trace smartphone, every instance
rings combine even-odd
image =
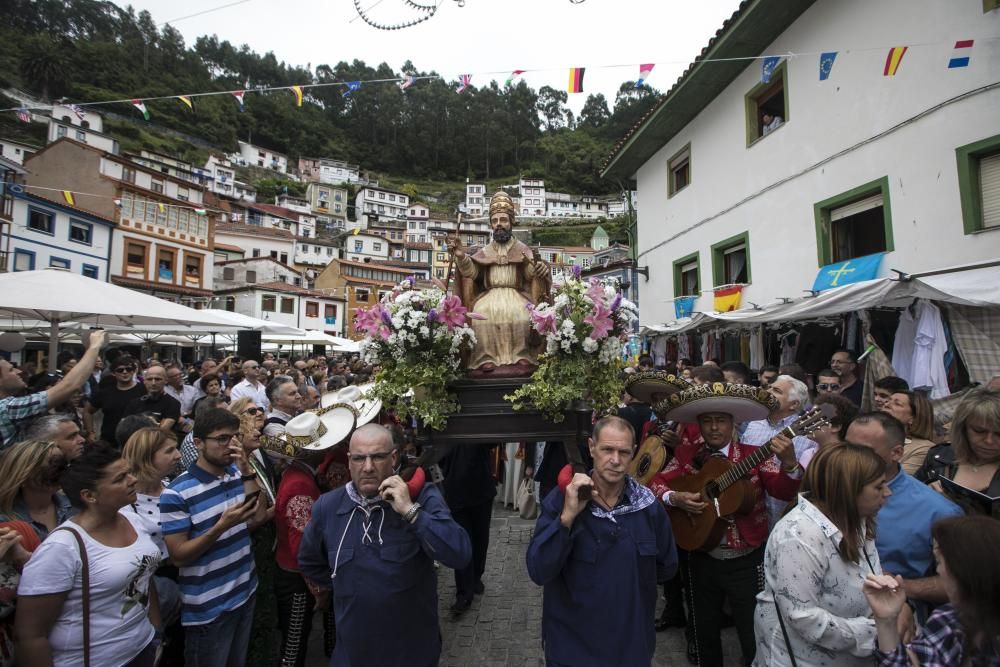
[[[259,496],[262,491],[258,490],[247,495],[240,507],[247,507],[253,503]]]

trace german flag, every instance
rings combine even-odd
[[[585,68],[571,68],[569,71],[568,86],[568,93],[578,93],[583,92],[583,83]]]

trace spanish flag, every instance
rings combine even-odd
[[[290,87],[296,100],[296,106],[301,107],[303,102],[303,88],[299,85],[295,85]]]
[[[583,83],[585,68],[571,68],[569,71],[568,86],[568,93],[578,93],[583,92]]]
[[[885,63],[883,75],[886,76],[895,76],[908,47],[904,46],[899,47],[894,47],[889,50]]]
[[[193,100],[190,96],[184,95],[178,95],[178,99],[187,106],[192,111],[194,111],[194,104]]]
[[[75,206],[75,200],[74,196],[72,192],[67,190],[62,191],[64,199],[67,204],[71,206]]]
[[[718,312],[727,312],[735,310],[739,308],[741,300],[742,285],[731,285],[715,289],[714,292],[714,309]]]

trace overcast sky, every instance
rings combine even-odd
[[[359,18],[352,0],[136,0],[131,2],[115,0],[119,5],[148,10],[158,24],[169,22],[182,32],[189,47],[199,35],[214,34],[238,46],[245,43],[258,53],[273,51],[277,58],[290,64],[315,66],[359,59],[373,66],[386,61],[397,73],[408,58],[422,71],[434,70],[451,81],[464,73],[473,73],[472,85],[480,86],[495,78],[502,84],[512,69],[545,70],[525,73],[525,81],[536,90],[545,85],[566,90],[569,67],[586,67],[583,94],[570,95],[569,106],[579,112],[588,93],[603,93],[611,106],[620,83],[637,77],[639,63],[657,63],[647,82],[662,92],[666,91],[738,6],[738,0],[705,0],[693,3],[674,0],[584,0],[576,5],[567,0],[465,0],[463,8],[454,0],[439,0],[438,13],[422,24],[388,32],[371,27]],[[407,7],[404,0],[360,0],[373,19],[386,23],[399,23],[424,15]],[[218,7],[222,8],[189,18],[181,18]]]

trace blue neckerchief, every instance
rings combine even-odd
[[[590,510],[593,516],[618,523],[614,517],[642,510],[651,505],[656,501],[654,494],[646,487],[640,484],[630,476],[626,476],[626,482],[621,501],[611,510],[606,510],[594,502],[590,502]]]

